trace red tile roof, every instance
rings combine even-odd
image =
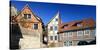
[[[96,25],[94,20],[91,18],[87,18],[89,19],[86,19],[74,21],[69,22],[60,24],[59,27],[59,32],[61,32],[73,30],[77,30],[82,29],[95,27],[95,25]]]

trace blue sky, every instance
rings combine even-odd
[[[93,18],[96,22],[96,6],[85,5],[81,5],[67,4],[61,4],[55,3],[57,4],[53,3],[49,3],[37,2],[32,2],[18,1],[11,1],[11,5],[13,5],[18,9],[16,10],[21,11],[23,7],[27,4],[28,4],[30,8],[31,8],[33,13],[34,13],[41,18],[45,25],[51,20],[49,19],[52,19],[58,11],[60,12],[60,16],[63,22],[69,22],[75,20],[81,20],[87,18]]]

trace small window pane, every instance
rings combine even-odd
[[[24,14],[24,18],[27,19],[27,14]]]
[[[57,40],[57,36],[55,36],[55,40]]]
[[[82,27],[82,24],[77,24],[78,27]]]
[[[55,26],[55,32],[57,30],[57,26]]]
[[[24,18],[26,19],[30,19],[31,18],[31,14],[24,14]]]
[[[85,35],[89,35],[90,31],[89,30],[85,30],[84,33]]]
[[[64,46],[66,46],[66,40],[64,43]]]
[[[77,31],[77,35],[80,36],[82,36],[83,35],[83,31]]]
[[[53,36],[50,36],[50,39],[53,40]]]
[[[38,29],[38,24],[34,24],[34,29]]]
[[[55,20],[58,21],[58,19]]]
[[[72,36],[72,32],[69,32],[68,35],[70,38]]]
[[[72,46],[72,41],[65,41],[64,44],[66,46]]]
[[[52,25],[50,28],[51,32],[53,29]]]
[[[28,14],[27,18],[30,19],[31,18],[31,14]]]

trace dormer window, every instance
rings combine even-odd
[[[73,25],[73,26],[82,27],[82,22],[78,22]]]
[[[31,14],[24,14],[24,18],[27,19],[31,19]]]
[[[67,28],[68,26],[68,24],[67,24],[62,27],[63,28]]]
[[[77,26],[80,27],[83,25],[79,23],[78,22]]]

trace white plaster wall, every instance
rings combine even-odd
[[[58,19],[59,18],[58,15],[58,13],[55,18],[48,24],[48,35],[49,39],[48,37],[50,43],[54,42],[57,43],[58,41],[58,33],[57,35],[58,29],[58,21],[56,21],[56,17]],[[53,26],[53,29],[51,32],[50,27],[51,26]],[[55,29],[54,27],[57,26],[57,30],[55,32],[54,28]],[[53,40],[50,40],[50,36],[53,36]],[[57,40],[55,40],[55,36],[57,36]]]

